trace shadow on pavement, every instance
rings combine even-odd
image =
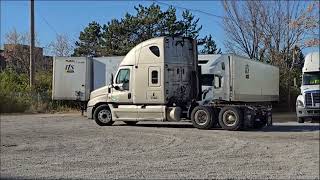
[[[266,127],[258,131],[269,132],[307,132],[316,131],[320,131],[320,125],[316,123],[315,124],[305,125],[274,125],[270,127]]]
[[[121,124],[115,126],[125,126],[140,127],[148,127],[163,128],[194,128],[192,124],[165,124],[161,123],[157,124],[139,124],[139,123],[135,125],[131,125]]]
[[[270,127],[265,127],[261,129],[253,129],[248,131],[267,132],[305,132],[320,131],[320,124],[318,123],[309,124],[305,125],[301,124],[302,125],[291,125],[285,124],[281,125],[281,123],[279,124],[277,124]],[[153,124],[141,124],[137,123],[139,124],[133,125],[119,124],[114,126],[122,126],[141,127],[145,127],[164,128],[190,128],[195,129],[192,124],[167,124],[163,123]],[[224,129],[218,128],[213,128],[209,130],[222,130]]]

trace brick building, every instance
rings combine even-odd
[[[0,71],[4,70],[4,69],[6,65],[4,55],[4,50],[0,49]]]
[[[19,72],[27,73],[29,70],[30,45],[12,44],[4,44],[3,57],[5,60],[5,67],[10,67],[14,69]],[[52,57],[43,55],[43,48],[39,47],[35,47],[34,51],[35,53],[35,66],[36,70],[51,70],[52,68]]]

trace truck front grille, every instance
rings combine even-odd
[[[320,93],[313,93],[312,95],[313,99],[313,103],[320,103]]]
[[[305,100],[306,106],[313,107],[311,106],[316,106],[317,103],[320,103],[320,92],[307,92],[305,95]]]
[[[306,93],[305,96],[305,100],[306,106],[312,106],[312,100],[311,93]]]

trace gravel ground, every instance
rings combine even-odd
[[[82,178],[87,179],[100,178],[167,178],[246,178],[263,179],[267,178],[296,179],[319,179],[319,123],[298,124],[294,122],[275,123],[274,127],[268,127],[258,131],[199,130],[194,128],[188,123],[169,123],[141,122],[134,126],[128,126],[119,121],[110,127],[98,127],[94,121],[89,120],[77,114],[40,114],[36,115],[1,115],[1,178]],[[279,122],[283,117],[279,115]]]

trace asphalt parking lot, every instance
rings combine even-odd
[[[190,123],[139,122],[136,126],[128,126],[120,121],[109,127],[98,127],[94,121],[88,120],[78,114],[36,114],[34,115],[1,115],[1,178],[77,178],[91,179],[114,178],[151,178],[155,179],[164,178],[168,179],[185,178],[250,178],[259,179],[263,178],[296,179],[319,179],[319,123],[309,123],[299,124],[294,122],[294,114],[279,114],[274,117],[274,127],[266,127],[258,131],[199,130],[192,127]]]

